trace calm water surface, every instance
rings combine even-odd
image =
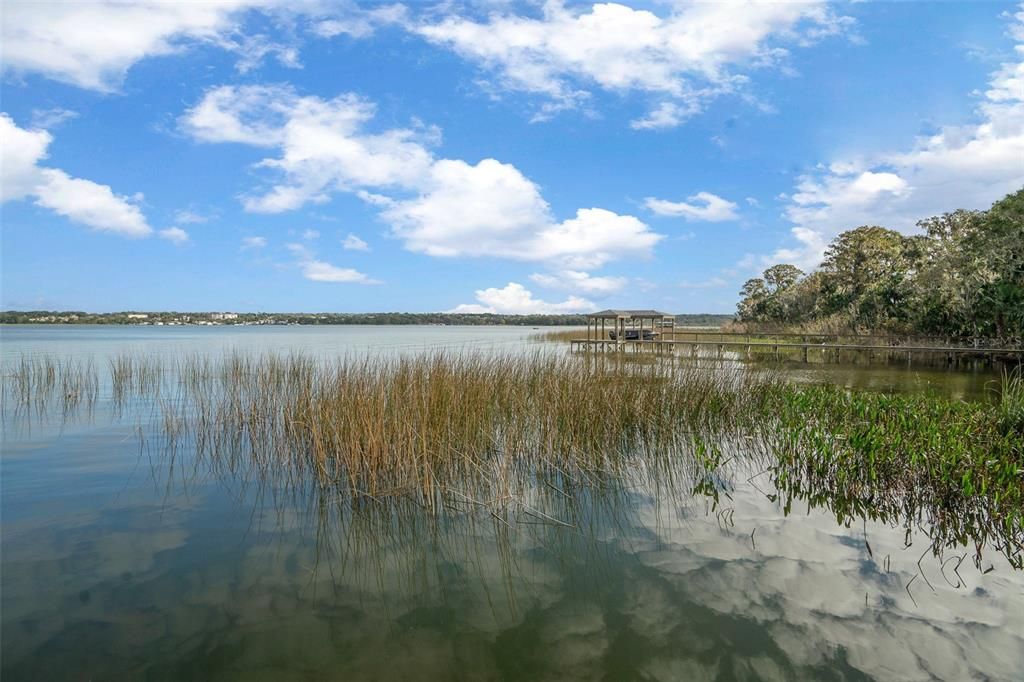
[[[643,475],[600,483],[569,499],[545,489],[499,518],[468,505],[439,516],[411,506],[353,505],[299,480],[271,480],[240,463],[216,463],[161,442],[152,404],[119,411],[102,391],[92,411],[19,411],[3,406],[1,623],[3,680],[120,679],[392,679],[633,680],[1022,679],[1024,670],[1024,577],[992,550],[975,566],[973,550],[947,551],[940,560],[928,553],[927,525],[911,528],[868,520],[842,525],[828,511],[796,502],[787,516],[762,473],[738,459],[720,482],[727,493],[718,506],[690,492],[684,471],[674,483]],[[153,353],[163,357],[232,352],[301,352],[324,357],[437,350],[510,352],[537,350],[529,328],[391,327],[180,328],[74,327],[5,327],[0,332],[4,364],[37,354],[91,359],[103,375],[108,358],[121,352]],[[931,390],[966,399],[984,399],[988,375],[877,367],[796,369],[798,378],[887,390]]]

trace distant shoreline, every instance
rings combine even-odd
[[[517,326],[581,326],[586,325],[587,315],[515,315],[444,313],[261,313],[209,312],[160,312],[128,311],[113,313],[89,313],[77,311],[2,311],[0,315],[0,325],[109,325],[132,326],[311,326],[336,325]],[[675,323],[680,326],[719,326],[733,320],[733,315],[719,314],[678,314]]]

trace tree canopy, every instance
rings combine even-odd
[[[841,233],[829,246],[819,267],[808,275],[791,264],[772,265],[760,278],[749,279],[742,287],[737,317],[743,322],[798,325],[826,321],[850,329],[959,336],[1024,337],[1024,188],[999,201],[986,211],[958,210],[919,221],[920,235],[906,236],[881,226],[863,226]]]

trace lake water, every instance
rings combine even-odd
[[[892,519],[838,524],[832,512],[798,501],[787,515],[764,473],[740,458],[721,476],[727,496],[717,505],[692,491],[684,472],[672,483],[639,472],[567,495],[539,489],[529,502],[496,516],[468,504],[438,516],[411,505],[356,505],[301,479],[267,476],[241,462],[212,461],[187,448],[166,448],[152,405],[115,406],[104,383],[89,410],[17,410],[5,400],[0,468],[2,540],[0,556],[0,630],[3,680],[172,679],[662,680],[1023,679],[1024,674],[1024,576],[991,548],[975,565],[973,548],[947,548],[940,559],[928,552],[926,518],[908,530]],[[264,352],[300,352],[322,357],[425,352],[562,352],[529,341],[530,328],[430,327],[25,327],[0,328],[4,365],[26,357],[56,356],[92,360],[101,376],[110,357],[126,352],[172,357]],[[911,367],[793,367],[799,381],[827,381],[880,390],[935,391],[963,399],[984,399],[991,376]]]

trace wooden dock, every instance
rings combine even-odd
[[[762,342],[742,340],[684,340],[678,339],[628,340],[620,341],[590,338],[570,340],[571,351],[636,352],[648,351],[658,353],[688,350],[691,356],[700,357],[701,350],[711,349],[716,357],[723,358],[727,350],[742,353],[749,357],[755,353],[781,359],[780,353],[786,351],[797,351],[803,362],[809,362],[814,354],[826,360],[830,354],[837,355],[843,352],[865,353],[871,360],[877,355],[889,358],[906,356],[908,365],[915,356],[930,356],[933,360],[945,357],[947,363],[954,366],[964,359],[982,360],[990,364],[996,361],[1024,362],[1024,348],[997,348],[958,346],[941,346],[787,342]]]

